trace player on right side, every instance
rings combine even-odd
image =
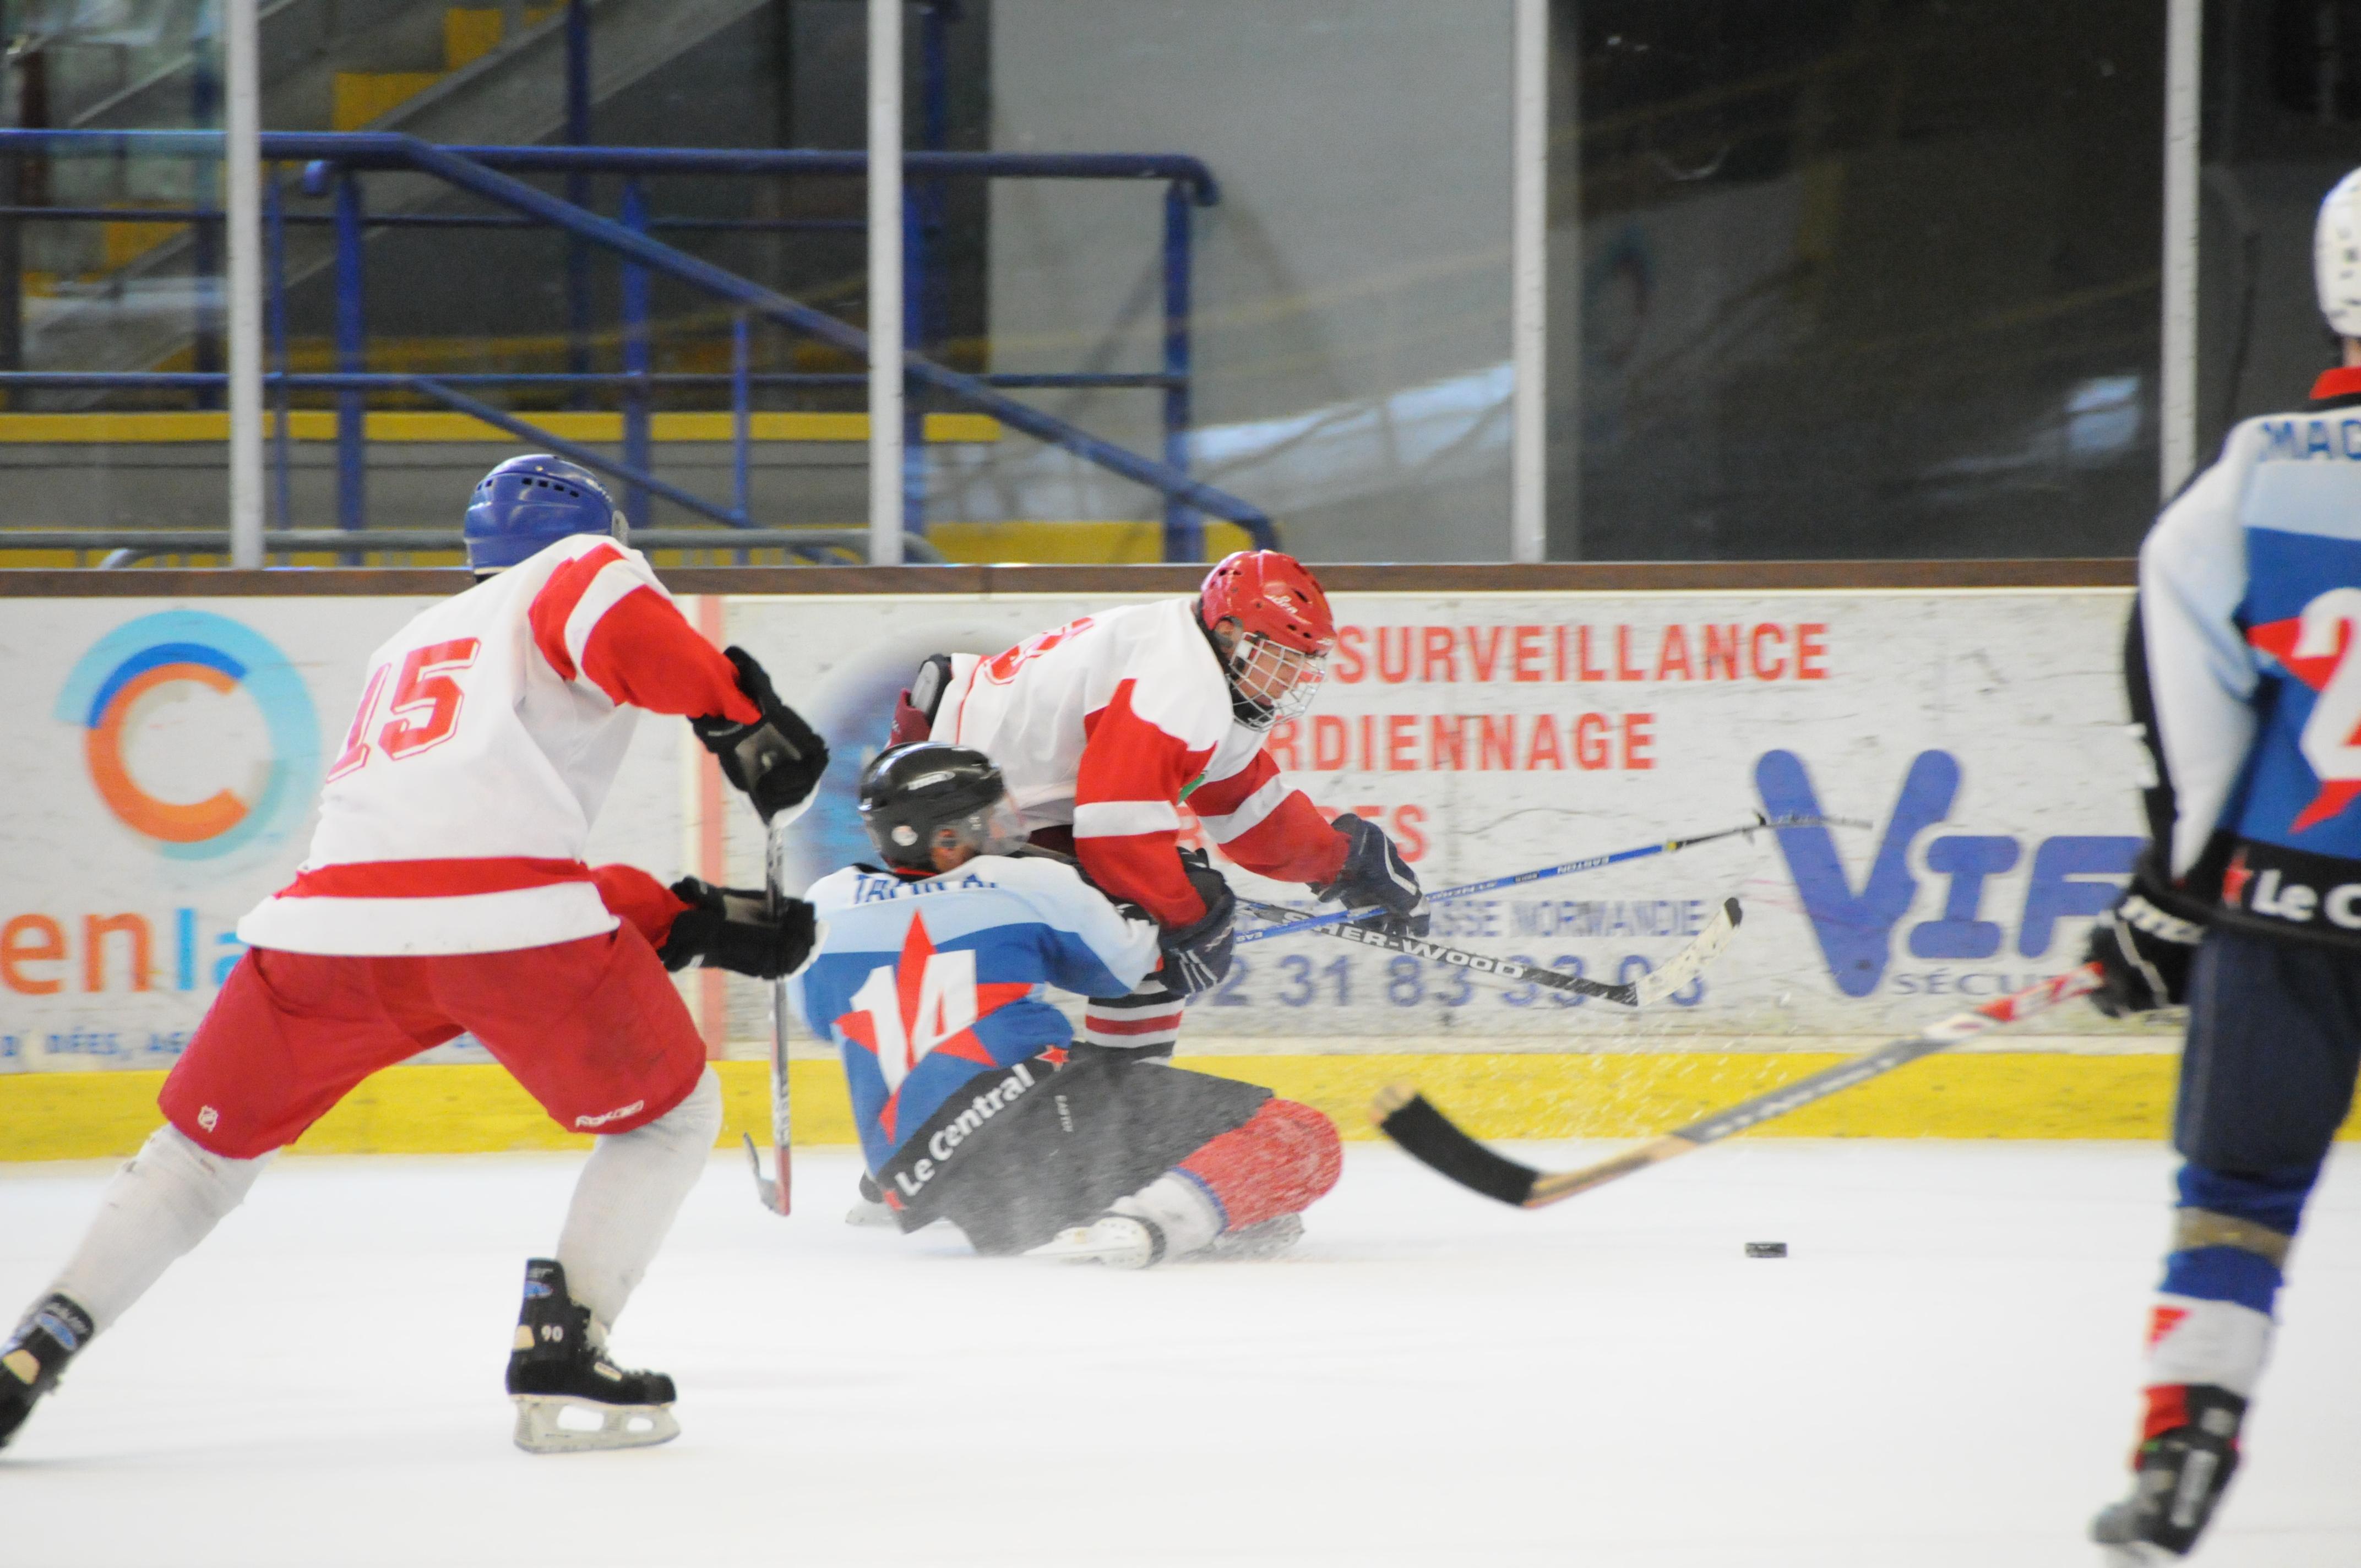
[[[2189,1002],[2173,1143],[2182,1157],[2175,1229],[2149,1330],[2143,1422],[2130,1497],[2101,1511],[2091,1530],[2116,1564],[2169,1563],[2194,1548],[2239,1461],[2239,1430],[2268,1356],[2283,1268],[2307,1198],[2353,1096],[2361,1040],[2361,170],[2355,170],[2323,203],[2316,231],[2315,274],[2321,308],[2341,347],[2341,365],[2317,378],[2309,411],[2246,420],[2231,433],[2220,459],[2169,504],[2145,543],[2125,658],[2132,709],[2155,762],[2156,783],[2145,792],[2153,840],[2122,901],[2093,929],[2090,954],[2105,973],[2097,1005],[2115,1016]]]

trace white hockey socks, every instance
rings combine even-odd
[[[1202,1251],[1221,1234],[1224,1221],[1219,1207],[1198,1181],[1176,1170],[1163,1175],[1137,1192],[1110,1205],[1111,1214],[1144,1220],[1156,1227],[1163,1239],[1162,1256],[1174,1259]]]
[[[96,1331],[104,1332],[148,1290],[172,1263],[200,1245],[221,1219],[241,1203],[269,1156],[249,1160],[233,1160],[206,1152],[169,1124],[157,1130],[104,1189],[99,1212],[75,1253],[50,1288],[90,1312]]]
[[[629,1133],[599,1136],[578,1179],[556,1252],[573,1300],[591,1311],[593,1338],[601,1342],[643,1277],[716,1144],[724,1115],[719,1080],[708,1066],[688,1095],[667,1113]]]
[[[2144,1377],[2147,1387],[2214,1385],[2244,1398],[2252,1398],[2267,1361],[2276,1328],[2270,1315],[2237,1302],[2200,1299],[2161,1292],[2152,1310]]]

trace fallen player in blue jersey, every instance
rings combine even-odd
[[[860,796],[863,820],[885,866],[852,866],[821,880],[807,894],[827,933],[815,958],[790,986],[794,1005],[811,1028],[840,1045],[868,1170],[903,1231],[950,1219],[982,1254],[1038,1249],[1134,1268],[1180,1256],[1280,1251],[1301,1234],[1300,1212],[1334,1187],[1341,1166],[1338,1135],[1324,1114],[1255,1086],[1150,1061],[1065,1061],[1073,1029],[1042,994],[1050,986],[1084,997],[1124,994],[1158,968],[1186,976],[1190,993],[1218,982],[1228,962],[1227,921],[1192,926],[1183,951],[1144,912],[1112,902],[1062,859],[1027,850],[996,766],[970,748],[924,741],[887,750],[862,773]],[[1190,875],[1211,909],[1233,904],[1219,873],[1197,864]]]

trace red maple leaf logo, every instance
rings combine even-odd
[[[976,982],[973,949],[939,953],[919,914],[914,913],[897,962],[873,970],[853,999],[855,1006],[833,1021],[847,1039],[875,1055],[890,1091],[880,1124],[889,1139],[895,1136],[901,1088],[920,1061],[935,1053],[992,1066],[998,1065],[972,1027],[985,1016],[1031,993],[1031,982]]]
[[[2151,1349],[2174,1328],[2189,1316],[2189,1309],[2162,1305],[2153,1308],[2147,1344]]]
[[[2350,648],[2354,628],[2348,620],[2338,625],[2334,651],[2323,654],[2302,654],[2296,652],[2302,634],[2301,616],[2256,626],[2247,632],[2248,644],[2268,655],[2313,693],[2322,692]],[[2361,780],[2323,780],[2318,794],[2294,821],[2290,831],[2300,832],[2336,816],[2361,796]],[[2361,743],[2361,728],[2346,739],[2347,744]]]

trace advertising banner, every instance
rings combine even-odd
[[[1384,825],[1432,888],[1784,816],[1822,814],[1855,823],[1784,830],[1436,906],[1435,940],[1607,981],[1628,981],[1682,948],[1727,895],[1740,897],[1746,918],[1729,951],[1705,977],[1646,1014],[1308,935],[1245,947],[1226,984],[1194,1005],[1185,1039],[1319,1036],[1322,1048],[1401,1048],[1403,1036],[1440,1045],[1630,1047],[1650,1039],[1883,1034],[2015,989],[2077,962],[2089,917],[2111,904],[2140,844],[2136,794],[2144,757],[2126,724],[2119,666],[2125,591],[1938,591],[1621,594],[1336,595],[1340,645],[1315,711],[1273,730],[1268,750],[1325,811],[1363,813]],[[1022,596],[983,599],[733,600],[728,625],[822,726],[847,763],[875,753],[897,691],[931,652],[994,652],[1111,603],[1107,598]],[[800,871],[811,879],[865,855],[849,764],[833,771],[799,838]],[[732,864],[751,875],[759,851],[752,830],[733,826]],[[1233,870],[1242,888],[1270,900],[1305,895]],[[2052,1031],[2107,1029],[2085,1009],[2070,1009]]]
[[[1701,979],[1644,1014],[1309,935],[1243,947],[1228,981],[1194,1005],[1183,1042],[1246,1049],[1625,1049],[1892,1033],[2073,963],[2089,917],[2110,903],[2137,847],[2140,749],[2125,726],[2117,663],[2127,596],[2120,590],[1336,596],[1342,639],[1317,707],[1270,735],[1270,752],[1323,808],[1379,820],[1433,888],[1798,813],[1854,822],[1758,835],[1436,906],[1434,940],[1608,981],[1630,981],[1681,949],[1727,895],[1746,912],[1730,949]],[[235,922],[301,861],[326,758],[339,747],[375,645],[428,600],[387,598],[13,600],[0,631],[0,718],[11,740],[0,767],[0,1069],[170,1065],[240,950]],[[1101,597],[827,597],[725,600],[719,620],[828,735],[840,761],[796,835],[796,873],[808,881],[870,853],[852,805],[859,765],[881,745],[895,692],[934,651],[994,652],[1120,600]],[[701,753],[677,721],[646,721],[591,849],[670,878],[698,868]],[[723,798],[730,881],[760,881],[760,830],[750,809]],[[730,982],[728,1035],[749,1050],[768,1037],[767,987]],[[1236,873],[1252,895],[1305,903],[1305,892]],[[2076,1008],[2045,1032],[2108,1028]]]
[[[374,648],[431,599],[342,597],[230,599],[11,599],[0,622],[0,732],[10,740],[0,758],[0,1070],[170,1066],[243,948],[233,930],[245,911],[289,880],[308,845],[324,771],[346,737]],[[683,861],[681,726],[662,719],[644,724],[594,839],[594,852],[677,876]],[[464,1046],[444,1057],[481,1059]]]

